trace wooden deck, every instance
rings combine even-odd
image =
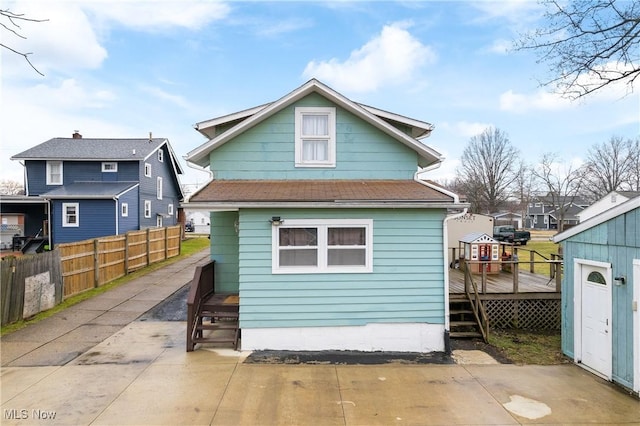
[[[556,293],[556,284],[555,279],[551,279],[547,276],[520,271],[518,277],[518,293]],[[486,294],[514,294],[514,281],[512,273],[506,272],[501,272],[497,274],[487,274]],[[453,294],[464,293],[464,272],[458,269],[449,269],[449,292]],[[473,278],[478,287],[479,292],[483,293],[482,284],[482,275],[474,273]]]

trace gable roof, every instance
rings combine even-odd
[[[561,233],[557,234],[553,237],[553,241],[557,243],[567,239],[579,233],[594,227],[607,221],[637,208],[640,208],[640,195],[616,206],[597,215],[592,217],[581,223]]]
[[[288,106],[312,93],[317,93],[370,124],[417,152],[419,156],[419,166],[426,167],[440,162],[444,159],[441,154],[391,125],[387,120],[393,121],[412,127],[412,134],[425,136],[433,129],[432,125],[354,102],[315,79],[312,79],[293,91],[274,102],[196,124],[195,128],[209,138],[210,136],[205,129],[227,123],[237,122],[234,126],[195,149],[186,154],[186,161],[205,167],[209,166],[209,153],[240,134]]]

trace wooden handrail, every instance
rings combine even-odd
[[[465,267],[465,292],[470,302],[477,323],[480,329],[484,341],[488,344],[488,321],[488,317],[481,301],[477,286],[473,279],[470,269],[471,268]],[[470,291],[468,283],[470,283],[473,291],[471,293]],[[486,263],[483,267],[486,268]]]
[[[202,266],[197,266],[192,280],[187,298],[187,340],[186,338],[187,351],[192,351],[194,347],[194,340],[198,332],[197,328],[199,320],[197,313],[201,310],[202,304],[209,296],[215,292],[214,271],[215,262],[213,260]]]

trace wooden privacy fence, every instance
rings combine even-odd
[[[66,244],[59,244],[56,249],[59,250],[63,282],[64,298],[105,284],[143,267],[179,255],[181,246],[181,226],[163,228],[150,228],[138,231],[131,231],[123,235],[112,236]]]
[[[181,248],[181,226],[164,228],[152,228],[140,231],[132,231],[124,235],[112,236],[58,245],[55,250],[21,257],[9,257],[2,259],[1,271],[1,322],[3,326],[34,315],[57,305],[65,298],[107,283],[148,265],[179,255]]]
[[[13,323],[21,319],[30,317],[40,312],[51,308],[62,301],[62,277],[60,267],[59,251],[56,250],[29,256],[17,257],[10,256],[1,260],[1,325],[5,325]]]

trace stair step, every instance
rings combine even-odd
[[[465,314],[473,314],[473,311],[469,309],[452,309],[449,311],[450,315]]]
[[[471,331],[460,332],[450,331],[450,337],[453,338],[475,338],[477,337],[482,338],[482,334],[479,332],[469,332]]]
[[[477,323],[474,321],[451,321],[450,324],[451,327],[474,326],[477,326]]]
[[[234,330],[238,328],[238,324],[225,324],[215,323],[213,324],[207,324],[199,325],[195,328],[198,330]]]

